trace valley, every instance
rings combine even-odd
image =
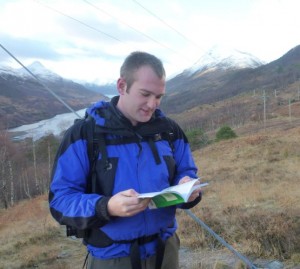
[[[161,107],[163,111],[178,122],[185,131],[201,129],[208,137],[208,144],[194,149],[193,154],[201,177],[210,184],[204,191],[202,202],[192,211],[228,242],[262,268],[264,262],[279,261],[288,269],[295,269],[300,267],[300,247],[299,242],[300,218],[299,168],[300,164],[300,45],[289,51],[276,61],[251,68],[233,68],[227,64],[202,67],[197,71],[181,73],[167,82],[167,92]],[[65,237],[64,228],[55,223],[49,213],[47,195],[52,165],[59,142],[57,137],[50,133],[35,142],[29,138],[13,143],[5,130],[10,128],[39,121],[69,111],[40,87],[36,82],[31,79],[0,72],[0,156],[1,172],[0,247],[0,268],[55,268],[62,269],[82,267],[85,251],[80,241]],[[245,268],[243,264],[210,236],[182,211],[178,210],[179,234],[181,241],[181,269]],[[46,84],[75,109],[81,109],[91,103],[105,97],[101,94],[90,91],[80,84],[53,76]],[[216,142],[215,136],[220,127],[228,124],[237,134],[237,138]]]

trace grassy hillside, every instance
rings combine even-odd
[[[211,184],[205,188],[202,202],[192,211],[222,237],[239,251],[253,260],[262,259],[272,260],[276,259],[284,262],[287,268],[295,268],[300,265],[300,191],[299,187],[300,171],[299,167],[300,163],[300,127],[291,127],[282,129],[268,129],[249,134],[245,129],[236,130],[239,137],[235,139],[212,144],[193,153],[200,170],[199,175],[203,176],[203,180]],[[85,249],[78,240],[66,238],[64,234],[64,229],[56,224],[49,214],[46,196],[40,196],[34,199],[24,201],[9,209],[0,211],[0,268],[56,268],[63,269],[70,268],[74,269],[82,267],[85,254]],[[220,251],[224,251],[223,247],[215,240],[205,232],[182,211],[178,211],[179,225],[179,233],[183,247],[189,250],[184,252],[182,257],[181,268],[212,268],[217,266],[212,261],[213,257],[218,259]],[[190,251],[194,254],[192,261],[189,255]],[[233,255],[227,252],[227,256]]]
[[[280,129],[267,129],[251,135],[243,135],[238,138],[213,144],[195,153],[195,157],[204,181],[208,181],[211,185],[205,188],[203,200],[197,208],[193,209],[194,213],[240,252],[255,258],[277,259],[283,261],[288,261],[300,265],[300,191],[299,187],[300,171],[300,127],[295,127]],[[203,232],[193,221],[186,218],[185,214],[180,214],[180,233],[183,244],[195,248],[206,246],[218,247],[218,242]]]
[[[0,248],[0,269],[15,268],[43,268],[47,269],[53,268],[57,269],[76,268],[81,268],[84,257],[84,248],[78,240],[75,241],[64,236],[64,231],[52,218],[49,213],[47,199],[46,195],[32,199],[23,201],[8,210],[2,210],[0,213],[0,239],[1,243]]]

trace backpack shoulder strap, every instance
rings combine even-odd
[[[137,138],[133,137],[116,139],[105,140],[105,134],[101,128],[101,127],[95,124],[95,120],[90,116],[86,116],[86,120],[88,125],[87,130],[87,140],[88,153],[90,165],[90,170],[88,178],[87,191],[90,193],[95,192],[96,188],[96,167],[97,159],[100,152],[102,161],[105,170],[109,170],[111,168],[111,164],[109,160],[106,147],[108,143],[110,145],[124,144],[128,143],[137,142]],[[149,144],[153,153],[156,163],[159,164],[161,162],[154,142],[160,140],[164,140],[168,141],[168,142],[173,154],[174,154],[175,150],[174,143],[174,135],[172,122],[167,118],[167,128],[160,133],[156,133],[152,135],[144,137]]]
[[[96,126],[95,119],[90,116],[85,117],[86,125],[87,148],[87,150],[89,161],[90,168],[89,170],[89,174],[87,178],[87,186],[86,191],[87,193],[91,193],[95,192],[96,186],[95,188],[96,180],[96,165],[99,154],[100,152],[102,156],[102,159],[106,161],[106,166],[108,167],[109,165],[107,151],[106,149],[105,136],[101,129],[97,124]]]

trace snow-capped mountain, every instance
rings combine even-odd
[[[27,66],[27,67],[33,74],[43,78],[44,79],[61,79],[61,77],[55,73],[44,67],[40,62],[36,61],[31,64],[32,65]],[[24,76],[31,76],[28,71],[23,68],[21,68],[17,70],[18,74]]]
[[[115,81],[114,83],[110,83],[102,85],[99,85],[91,83],[86,83],[86,82],[82,84],[84,87],[90,90],[95,92],[102,93],[108,96],[113,96],[118,94],[117,87]]]
[[[18,70],[12,68],[7,66],[0,65],[0,74],[3,74],[1,73],[6,74],[16,76],[20,75],[19,74]]]
[[[11,128],[40,121],[46,118],[51,118],[58,114],[65,113],[68,108],[59,101],[48,89],[51,89],[56,95],[60,97],[75,110],[79,110],[90,105],[90,104],[107,98],[103,94],[94,92],[87,89],[82,85],[74,82],[71,80],[62,78],[62,77],[47,69],[40,62],[35,62],[27,67],[33,74],[39,78],[42,83],[38,83],[25,68],[16,69],[0,66],[0,127]]]
[[[251,68],[255,68],[260,66],[264,64],[261,60],[249,53],[240,51],[236,49],[228,47],[220,46],[214,46],[197,61],[191,68],[187,70],[190,74],[191,73],[206,71],[210,71],[218,69],[234,69]]]
[[[62,79],[62,77],[46,68],[40,63],[40,62],[36,61],[26,67],[28,69],[35,75],[44,79],[49,80],[53,80]],[[31,75],[24,67],[16,69],[6,66],[0,65],[0,74],[4,74],[16,76],[21,77],[31,77]]]

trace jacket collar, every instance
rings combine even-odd
[[[118,119],[121,122],[127,126],[131,126],[132,129],[136,129],[140,127],[140,126],[154,121],[157,117],[156,113],[157,114],[159,114],[157,110],[153,114],[148,122],[144,123],[138,123],[137,126],[133,126],[129,119],[126,118],[122,112],[118,109],[117,104],[119,100],[119,96],[116,96],[112,98],[110,102],[110,109]]]

